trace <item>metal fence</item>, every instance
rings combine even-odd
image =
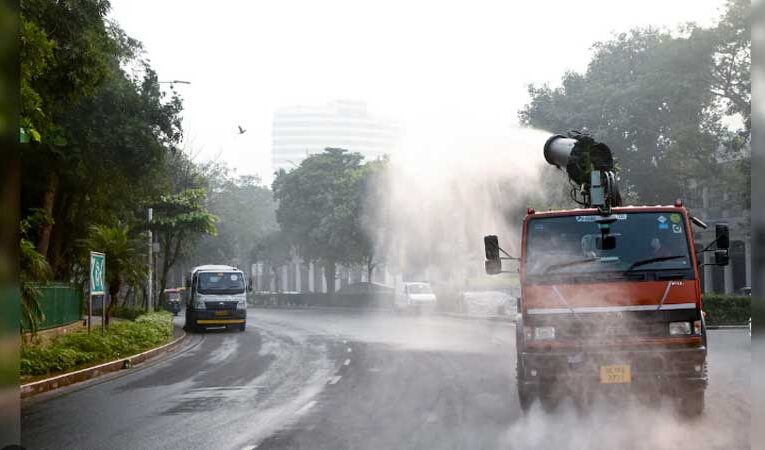
[[[41,285],[37,286],[40,290],[42,294],[39,300],[40,307],[44,315],[44,320],[39,325],[38,330],[48,329],[69,324],[81,320],[82,316],[83,296],[83,290],[79,287],[63,283]],[[22,326],[25,332],[30,330],[29,325],[22,320]]]

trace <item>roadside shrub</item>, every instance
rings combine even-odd
[[[90,334],[80,332],[59,336],[48,342],[37,344],[26,344],[21,347],[20,373],[22,377],[49,375],[71,371],[125,357],[148,350],[166,343],[170,340],[173,330],[172,315],[166,312],[157,312],[138,316],[135,321],[129,321],[113,323],[106,331],[94,330]]]
[[[112,310],[112,317],[120,318],[130,320],[134,320],[141,315],[146,313],[146,311],[140,308],[130,307],[122,305],[115,305]]]
[[[706,314],[706,321],[707,325],[742,325],[747,324],[751,314],[751,296],[735,296],[715,294],[705,294],[702,299],[703,309]]]

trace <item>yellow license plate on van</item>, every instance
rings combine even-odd
[[[226,311],[216,311],[215,314],[215,316],[227,316],[228,314],[228,312]]]
[[[630,365],[609,365],[600,367],[600,380],[602,384],[626,384],[631,383],[631,369]]]

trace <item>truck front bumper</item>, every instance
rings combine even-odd
[[[604,388],[615,389],[625,386],[639,388],[658,388],[662,390],[693,389],[703,389],[707,386],[706,347],[693,348],[629,350],[544,352],[522,352],[518,384],[528,388],[554,385],[575,390],[593,385],[602,384],[601,368],[614,365],[629,366],[631,376],[628,382],[604,385]]]
[[[211,327],[220,326],[242,324],[246,323],[246,310],[195,310],[190,315],[190,319],[195,325],[204,327],[209,326]]]

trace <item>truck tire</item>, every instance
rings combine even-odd
[[[246,324],[242,323],[244,324],[239,325],[238,329],[240,332],[244,332],[246,328]]]
[[[539,398],[543,411],[549,414],[555,412],[558,408],[560,401],[559,393],[552,387],[546,388],[540,387],[540,391]]]
[[[519,380],[517,388],[518,398],[521,409],[524,413],[529,411],[536,398],[535,392],[531,389],[522,385]]]
[[[705,407],[705,390],[700,389],[683,393],[680,399],[680,411],[683,416],[690,418],[694,418],[702,415]]]

